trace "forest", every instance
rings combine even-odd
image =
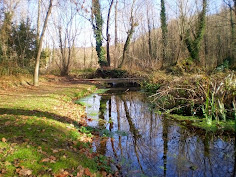
[[[236,0],[86,0],[0,0],[0,176],[54,176],[58,177],[75,176],[223,176],[236,176],[236,74]]]

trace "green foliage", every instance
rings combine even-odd
[[[211,82],[208,85],[207,91],[205,91],[205,102],[202,108],[203,113],[209,124],[211,124],[212,120],[214,119],[219,123],[222,119],[225,123],[229,118],[229,112],[234,110],[234,101],[231,99],[234,98],[236,93],[236,85],[234,73],[225,78],[223,82],[222,82],[218,85]],[[230,109],[230,104],[227,104],[228,101],[232,103],[232,107]],[[225,109],[227,105],[228,109]]]
[[[1,75],[12,75],[29,73],[33,71],[34,65],[34,60],[36,53],[36,34],[35,30],[31,28],[31,25],[28,19],[26,21],[22,20],[19,25],[16,25],[12,23],[12,14],[10,13],[5,13],[5,15],[3,23],[0,29],[0,69]]]
[[[223,71],[227,69],[229,69],[229,63],[230,63],[228,59],[224,60],[223,64],[217,67],[216,70],[219,71]]]
[[[160,87],[161,85],[158,83],[150,83],[146,81],[145,80],[142,84],[142,88],[143,88],[145,92],[153,93],[157,93],[156,92]]]
[[[109,162],[105,156],[104,155],[100,155],[96,157],[95,158],[95,162],[96,160],[99,165],[99,170],[104,170],[110,173],[112,173],[111,166],[110,168]]]
[[[41,55],[40,65],[44,67],[46,66],[46,64],[49,60],[49,58],[51,54],[51,50],[48,48],[46,48],[42,50]]]
[[[108,78],[124,78],[128,76],[126,75],[128,75],[126,70],[116,69],[99,69],[101,68],[97,69],[95,73],[95,77]]]
[[[198,21],[196,25],[196,34],[192,35],[194,36],[192,40],[191,30],[193,29],[188,29],[185,35],[185,39],[184,40],[191,57],[193,60],[199,62],[199,55],[201,44],[201,42],[203,38],[205,33],[206,23],[206,16],[207,0],[203,0],[203,8],[200,14],[199,13]]]
[[[162,39],[163,47],[163,59],[166,60],[167,56],[167,50],[166,52],[167,42],[167,32],[168,34],[167,21],[166,14],[165,1],[163,0],[161,0],[161,11],[160,15],[161,21]]]
[[[212,97],[210,99],[210,89],[208,86],[208,90],[206,94],[206,98],[205,105],[202,106],[202,110],[204,115],[207,120],[208,125],[209,124],[212,124],[212,117],[214,116],[215,112],[214,113],[215,109],[214,94],[215,93],[212,93]]]
[[[1,64],[0,67],[0,76],[7,76],[11,75],[18,76],[19,74],[23,74],[24,76],[24,74],[28,75],[26,74],[31,74],[31,70],[18,67],[19,66],[10,66],[9,63],[7,64]]]
[[[103,21],[101,11],[101,6],[99,0],[93,0],[92,3],[92,15],[93,13],[92,20],[96,19],[95,20],[95,23],[91,24],[93,25],[93,27],[96,43],[96,50],[98,57],[98,62],[100,66],[100,67],[107,66],[107,62],[105,56],[105,51],[103,47],[102,48],[103,34],[102,36]]]
[[[20,67],[32,67],[32,66],[34,63],[34,59],[37,51],[36,44],[36,34],[35,30],[31,28],[31,25],[28,19],[26,22],[22,20],[20,24],[16,26],[14,26],[13,25],[11,39],[12,37],[11,43],[9,44],[17,54],[18,57],[16,58],[17,62],[17,65]]]

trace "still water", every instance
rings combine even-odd
[[[230,177],[235,176],[236,165],[235,154],[235,137],[224,137],[216,136],[211,133],[206,133],[199,135],[194,131],[186,128],[157,114],[150,108],[146,102],[146,97],[140,92],[129,92],[117,93],[96,94],[92,95],[81,100],[86,106],[86,110],[89,120],[87,125],[105,130],[100,132],[101,139],[97,141],[93,144],[94,150],[115,160],[121,167],[122,176],[148,176],[189,177],[193,176],[200,177]]]

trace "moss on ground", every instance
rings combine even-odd
[[[85,121],[82,117],[86,117],[83,106],[77,105],[72,102],[75,98],[77,99],[97,91],[95,87],[86,85],[73,85],[66,83],[45,83],[36,88],[30,86],[7,90],[1,90],[0,113],[0,176],[78,176],[101,176],[101,164],[105,165],[99,161],[100,155],[92,151],[91,143],[93,135],[82,132],[74,125],[84,125]]]

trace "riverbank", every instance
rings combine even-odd
[[[114,90],[110,90],[103,94],[93,94],[80,100],[79,103],[85,106],[88,119],[88,128],[85,128],[84,131],[93,132],[97,135],[98,140],[94,142],[94,148],[102,154],[114,160],[115,164],[118,168],[121,176],[163,176],[164,173],[167,176],[202,176],[203,173],[209,176],[225,175],[226,176],[234,176],[235,166],[235,136],[221,135],[215,133],[203,131],[183,124],[178,121],[173,120],[157,113],[150,107],[146,94],[139,91],[125,91],[121,92]]]
[[[158,112],[166,114],[166,117],[180,122],[187,126],[193,127],[204,130],[221,134],[223,131],[234,133],[236,130],[235,124],[236,120],[236,104],[235,100],[236,90],[236,77],[233,71],[228,70],[224,72],[216,72],[209,75],[205,73],[184,73],[180,75],[172,74],[165,71],[154,72],[148,75],[143,76],[149,79],[142,84],[143,89],[148,92],[149,100],[152,105]]]
[[[236,129],[235,125],[236,119],[236,104],[235,100],[236,92],[236,77],[233,70],[215,71],[210,74],[199,70],[198,72],[187,72],[183,70],[181,71],[172,69],[169,70],[155,71],[128,71],[118,72],[115,70],[102,70],[103,75],[97,74],[102,72],[99,70],[88,75],[95,77],[113,78],[114,73],[126,73],[122,75],[114,75],[117,76],[121,76],[125,78],[136,78],[139,83],[135,85],[141,85],[143,90],[147,93],[147,97],[153,108],[162,114],[172,115],[165,118],[170,118],[182,123],[182,124],[190,127],[220,134],[229,132],[234,133]]]
[[[73,100],[80,98],[92,93],[96,90],[95,86],[84,84],[72,84],[64,78],[50,76],[41,80],[40,87],[34,87],[27,83],[27,79],[20,81],[15,79],[14,83],[9,79],[4,78],[1,83],[0,100],[0,176],[90,176],[106,176],[109,172],[109,167],[104,169],[108,162],[103,157],[98,154],[93,152],[91,145],[93,135],[85,132],[79,131],[79,126],[86,125],[84,107],[73,103]]]

